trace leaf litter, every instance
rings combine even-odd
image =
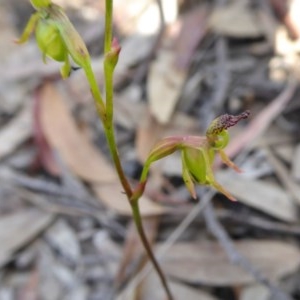
[[[122,39],[122,52],[115,76],[116,90],[116,131],[125,169],[130,164],[133,186],[138,178],[140,164],[144,161],[151,147],[159,138],[174,134],[202,135],[212,118],[224,112],[236,113],[249,108],[252,113],[251,120],[234,129],[227,152],[243,169],[244,174],[237,176],[225,170],[218,171],[220,180],[238,199],[238,203],[230,203],[218,194],[212,197],[212,208],[220,218],[213,224],[202,209],[192,224],[184,230],[161,260],[163,268],[172,278],[171,286],[178,299],[225,299],[229,293],[233,299],[289,299],[298,294],[297,287],[291,283],[299,274],[299,135],[299,69],[299,20],[294,16],[299,0],[289,2],[276,0],[263,3],[251,1],[206,1],[200,5],[191,1],[181,1],[173,17],[162,23],[155,11],[151,30],[145,27],[145,18],[153,13],[157,2],[139,1],[140,8],[145,7],[136,16],[131,10],[137,0],[126,0],[126,5],[117,11],[116,30]],[[66,82],[60,82],[57,64],[43,65],[34,43],[30,41],[26,46],[18,48],[14,46],[1,48],[1,75],[0,148],[1,170],[8,168],[13,173],[1,172],[0,241],[0,256],[1,272],[0,295],[15,295],[18,291],[43,299],[122,299],[122,288],[129,285],[146,260],[130,221],[130,209],[112,166],[104,141],[102,129],[93,110],[89,89],[81,71],[76,71]],[[164,244],[166,236],[177,228],[179,221],[195,208],[187,193],[181,193],[179,157],[173,156],[152,168],[149,187],[140,203],[149,239],[154,249],[156,241]],[[83,1],[71,10],[79,26],[86,26],[90,44],[99,40],[103,27],[93,31],[93,26],[103,26],[103,8],[94,1]],[[20,12],[18,1],[11,1],[0,9],[0,15],[13,17],[1,19],[1,34],[9,44],[16,36],[15,20],[27,19],[26,8]],[[132,288],[128,299],[164,299],[153,274]],[[102,59],[99,50],[93,60],[99,84],[103,85]],[[33,116],[33,99],[37,93],[40,102],[36,120]],[[260,270],[268,280],[268,284],[259,276],[253,270]],[[199,189],[200,205],[204,189]],[[163,9],[167,7],[167,1],[161,0]],[[84,5],[83,14],[75,10]],[[62,1],[67,8],[71,0]],[[86,18],[94,15],[97,22]],[[242,263],[236,266],[236,256]],[[42,163],[36,165],[36,156]]]

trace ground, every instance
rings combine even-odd
[[[198,201],[192,199],[182,182],[180,156],[175,154],[155,164],[152,168],[146,192],[140,203],[147,235],[167,276],[176,299],[214,299],[235,300],[300,299],[299,279],[300,251],[299,234],[300,175],[299,112],[299,45],[300,38],[299,1],[216,0],[212,1],[114,0],[114,32],[122,47],[115,75],[115,106],[114,119],[122,163],[132,185],[136,185],[143,164],[153,144],[162,137],[173,135],[203,135],[209,123],[217,116],[224,113],[237,114],[250,109],[251,117],[230,130],[231,139],[226,152],[244,172],[239,175],[223,167],[217,160],[214,168],[217,180],[238,199],[234,203],[212,190],[201,186],[196,189]],[[74,70],[68,80],[61,80],[59,71],[60,65],[50,60],[45,65],[33,37],[26,45],[16,45],[12,42],[19,36],[33,10],[28,1],[3,1],[0,10],[1,59],[0,102],[0,300],[29,299],[58,300],[165,299],[164,292],[149,266],[132,222],[131,211],[113,168],[102,127],[96,113],[90,92],[82,70]],[[56,2],[64,7],[88,46],[99,85],[103,86],[102,54],[104,27],[104,1],[88,0],[61,0]]]

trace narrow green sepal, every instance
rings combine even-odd
[[[184,153],[183,152],[181,153],[182,159],[182,177],[184,182],[187,189],[190,193],[193,198],[196,199],[197,197],[195,190],[194,184],[189,170],[186,164],[186,161],[184,157]]]
[[[72,24],[67,16],[62,9],[62,8],[57,5],[52,4],[50,9],[48,10],[49,14],[48,19],[50,19],[56,27],[66,48],[68,53],[72,58],[76,64],[80,67],[85,68],[90,65],[90,56],[86,46],[83,40],[77,31]]]
[[[31,34],[32,34],[35,29],[38,22],[40,18],[40,16],[38,12],[34,13],[33,13],[30,18],[26,25],[25,29],[24,29],[22,34],[20,38],[16,40],[15,39],[15,43],[19,44],[23,44],[23,43],[27,42]]]
[[[147,159],[146,161],[151,163],[155,161],[159,160],[173,153],[177,150],[178,150],[181,145],[182,141],[182,137],[171,136],[171,137],[164,138],[159,141],[158,141],[149,154]]]
[[[62,66],[60,70],[61,75],[63,79],[65,79],[69,77],[71,72],[71,67],[70,62],[68,57],[67,56],[65,62]]]

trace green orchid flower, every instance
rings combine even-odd
[[[86,69],[90,68],[90,57],[84,42],[60,6],[53,3],[49,0],[31,0],[32,5],[37,10],[32,15],[27,24],[20,38],[16,42],[21,44],[26,42],[34,31],[35,33],[36,41],[43,55],[44,62],[46,61],[46,57],[49,57],[56,61],[64,63],[61,69],[61,74],[64,79],[69,76],[71,71],[70,56],[78,66]]]
[[[250,115],[249,111],[246,111],[237,116],[225,114],[218,117],[212,121],[206,133],[206,136],[174,136],[163,139],[156,144],[150,153],[145,163],[139,184],[134,195],[133,200],[143,193],[145,186],[150,166],[152,163],[177,151],[181,151],[182,171],[182,176],[186,186],[193,198],[196,198],[195,185],[196,184],[212,186],[232,201],[237,200],[224,187],[217,182],[214,176],[212,167],[214,162],[215,154],[219,154],[223,162],[228,166],[238,172],[242,172],[230,159],[223,150],[227,145],[229,141],[229,134],[227,129],[235,125],[242,119],[246,119]]]

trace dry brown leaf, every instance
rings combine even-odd
[[[229,36],[243,38],[247,37],[252,38],[258,37],[263,35],[262,27],[260,24],[259,19],[247,4],[249,2],[237,0],[232,2],[228,5],[224,7],[216,8],[212,14],[209,22],[210,26],[215,32]]]
[[[174,52],[171,50],[162,50],[158,54],[157,58],[151,65],[148,79],[147,88],[149,98],[150,108],[151,112],[158,122],[164,124],[168,123],[174,111],[180,95],[181,93],[182,87],[186,77],[186,73],[183,71],[176,68],[174,62],[176,57]]]
[[[132,273],[135,273],[141,270],[141,269],[145,264],[147,262],[148,258],[139,236],[137,233],[136,226],[132,220],[127,231],[125,245],[124,243],[122,254],[123,252],[122,260],[119,266],[119,271],[116,280],[117,286],[122,286],[126,280],[126,276],[128,276],[128,270],[130,269]],[[160,222],[160,218],[156,216],[157,217],[143,218],[143,224],[144,228],[147,239],[150,245],[153,245],[157,236],[158,226]],[[134,265],[136,269],[132,269],[132,265]],[[138,286],[137,290],[140,288]]]
[[[166,273],[182,280],[192,283],[202,283],[208,285],[227,286],[239,284],[246,284],[254,281],[253,277],[238,266],[231,264],[221,246],[216,242],[208,242],[206,243],[189,243],[175,244],[169,252],[162,265]],[[282,277],[292,273],[298,269],[300,262],[300,253],[298,248],[291,244],[272,240],[257,241],[251,240],[236,242],[237,250],[248,259],[253,265],[257,267],[271,280],[277,280]]]
[[[146,113],[147,108],[145,102],[140,101],[139,88],[132,85],[120,94],[115,94],[114,101],[114,119],[115,123],[129,130],[135,130],[142,121]]]
[[[300,145],[299,143],[296,147],[294,154],[295,155],[290,155],[290,157],[295,157],[293,158],[292,169],[292,175],[295,180],[299,182],[300,180]]]
[[[299,204],[300,202],[300,187],[294,180],[290,174],[289,170],[287,168],[283,162],[277,158],[269,148],[265,148],[265,149],[267,153],[267,158],[270,163],[271,163],[274,170],[276,174],[278,179],[280,180],[287,191]]]
[[[270,290],[265,286],[257,284],[253,284],[255,285],[248,286],[243,289],[241,293],[240,300],[254,300],[252,299],[259,300],[269,300],[270,298]]]
[[[256,180],[249,180],[230,171],[217,172],[217,176],[218,181],[230,191],[239,201],[279,219],[289,222],[294,222],[298,219],[295,205],[291,197],[282,189],[278,186],[264,181]]]
[[[53,219],[53,215],[36,209],[27,209],[13,214],[1,217],[0,222],[0,266],[2,266],[10,259],[13,252],[22,247],[26,244],[31,241],[44,229],[48,226]]]
[[[81,251],[79,241],[73,229],[65,220],[59,219],[46,231],[45,236],[47,241],[56,251],[60,253],[60,255],[75,265],[81,258]]]
[[[18,146],[24,142],[31,136],[32,132],[32,116],[31,105],[26,104],[19,114],[3,128],[0,132],[1,147],[0,148],[0,159],[14,151]]]
[[[192,300],[215,300],[217,299],[205,292],[195,288],[189,286],[182,283],[169,281],[170,288],[173,294],[175,300],[181,300],[185,299]],[[143,289],[141,294],[139,300],[166,300],[165,291],[160,287],[160,283],[157,276],[152,272],[150,276],[147,277],[143,285]]]
[[[187,135],[195,134],[199,134],[198,129],[197,121],[196,120],[181,113],[175,113],[170,123],[165,125],[159,124],[149,112],[150,111],[145,111],[144,116],[139,124],[137,131],[136,145],[137,153],[138,158],[143,162],[147,159],[150,151],[156,142],[161,138],[173,135],[182,135],[189,134]]]
[[[292,98],[295,92],[298,85],[298,81],[294,79],[289,82],[284,90],[265,108],[251,120],[251,122],[241,133],[234,137],[227,147],[225,151],[230,158],[234,156],[246,147],[252,146],[257,139],[262,136],[270,125],[283,110]],[[283,139],[282,135],[280,138]]]
[[[100,152],[96,150],[87,137],[80,132],[76,125],[61,96],[56,88],[52,84],[48,83],[41,89],[41,124],[48,141],[54,149],[58,150],[62,158],[74,173],[81,177],[83,179],[90,182],[112,182],[116,180],[116,175]]]
[[[78,129],[71,115],[57,90],[52,84],[48,83],[42,88],[41,95],[41,122],[47,139],[50,145],[59,152],[66,164],[76,175],[89,182],[100,200],[104,202],[109,207],[121,214],[131,215],[131,209],[113,168],[108,163],[103,156],[83,134]],[[154,215],[164,213],[167,209],[149,200],[147,197],[143,196],[140,200],[141,212],[144,215]]]
[[[201,5],[185,14],[180,22],[181,27],[175,47],[176,55],[175,63],[177,67],[183,70],[187,70],[193,57],[193,55],[201,41],[205,36],[207,32],[208,26],[208,17],[210,13],[210,8],[206,5]]]
[[[152,148],[157,141],[161,138],[161,134],[163,129],[162,125],[157,123],[157,122],[148,112],[145,116],[145,117],[138,127],[137,132],[135,143],[136,143],[135,147],[137,152],[138,159],[142,162],[145,162]]]
[[[293,172],[296,171],[294,168],[298,168],[297,163],[298,165],[297,159],[297,155],[296,150],[297,152],[297,147],[296,147],[290,143],[287,144],[277,145],[273,150],[280,160],[284,161],[285,163],[292,164],[292,172],[293,178],[297,180],[296,174]],[[299,180],[300,178],[300,172],[299,174]]]

